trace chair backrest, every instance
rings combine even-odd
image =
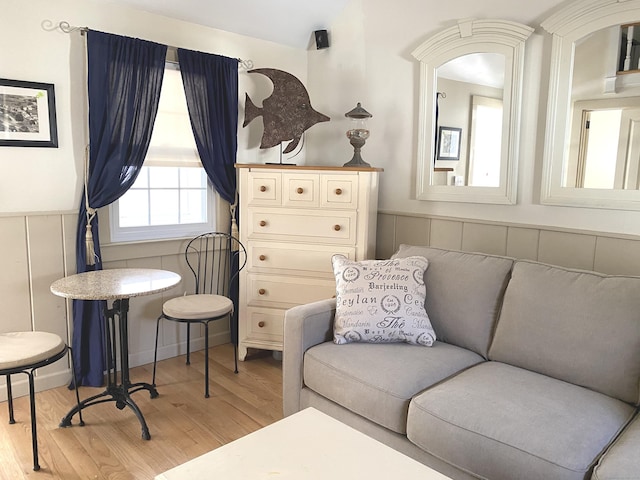
[[[229,296],[231,286],[237,278],[240,271],[246,265],[247,259],[246,249],[236,238],[227,233],[217,232],[210,232],[198,236],[189,241],[185,249],[185,259],[194,276],[196,294],[213,294]]]

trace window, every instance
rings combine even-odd
[[[159,106],[149,149],[142,168],[133,186],[117,201],[110,206],[110,220],[111,240],[114,242],[187,237],[215,229],[215,195],[200,162],[190,124],[181,76],[178,70],[167,65],[164,76]]]
[[[496,187],[500,186],[500,162],[496,160],[496,152],[501,152],[502,136],[503,100],[473,95],[472,100],[471,131],[469,163],[469,175],[468,184],[473,186]]]

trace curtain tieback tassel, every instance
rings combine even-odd
[[[95,265],[95,254],[94,241],[92,232],[92,228],[90,224],[87,224],[86,227],[85,241],[86,249],[86,265],[91,266]]]
[[[232,217],[231,222],[231,235],[233,238],[231,244],[231,250],[236,253],[239,249],[239,248],[237,240],[239,236],[239,233],[237,225],[235,218]]]

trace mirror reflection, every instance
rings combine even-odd
[[[597,189],[634,190],[639,189],[640,141],[640,73],[638,61],[640,54],[638,43],[640,39],[640,24],[632,25],[615,25],[595,31],[577,40],[574,45],[574,61],[570,95],[570,125],[561,185],[565,187]]]
[[[434,153],[434,172],[431,185],[441,185],[487,187],[498,187],[500,183],[504,113],[503,109],[505,68],[505,56],[501,54],[484,52],[463,55],[446,62],[436,69],[436,81],[435,116],[433,133],[435,146]]]
[[[420,95],[418,107],[417,181],[416,198],[420,200],[500,204],[515,204],[517,196],[517,156],[519,149],[519,129],[525,42],[534,30],[530,27],[514,22],[498,19],[463,19],[457,24],[430,36],[411,53],[419,61],[420,75]]]

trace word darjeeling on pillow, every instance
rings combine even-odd
[[[334,343],[341,344],[356,342],[381,343],[393,343],[404,342],[417,345],[430,346],[435,342],[436,336],[425,309],[426,287],[424,281],[424,274],[428,266],[428,261],[425,257],[416,256],[386,260],[352,261],[342,255],[335,255],[331,258],[336,282],[337,300],[334,327]]]

